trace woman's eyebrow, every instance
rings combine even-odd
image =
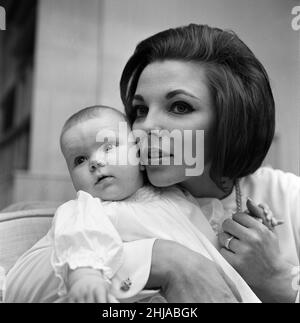
[[[200,100],[200,98],[199,98],[193,94],[181,89],[176,89],[178,90],[174,90],[166,94],[166,99],[170,99],[177,95],[183,94],[184,95],[191,97],[195,99]]]
[[[198,100],[202,100],[200,98],[189,92],[185,90],[179,89],[171,91],[166,94],[165,98],[168,99],[168,100],[173,98],[174,96],[182,94]],[[136,94],[135,96],[134,94],[133,100],[137,100],[143,102],[144,102],[144,99],[142,95]]]

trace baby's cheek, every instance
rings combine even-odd
[[[72,172],[71,177],[73,184],[74,187],[76,191],[81,190],[86,190],[87,186],[87,177],[83,170],[76,170]]]

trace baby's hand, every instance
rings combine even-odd
[[[102,273],[96,270],[89,268],[80,268],[71,272],[69,276],[69,291],[68,296],[69,302],[74,303],[103,303],[116,302],[115,298],[109,294],[109,286]]]
[[[108,303],[108,293],[106,283],[104,280],[96,275],[87,275],[75,281],[70,288],[68,295],[69,302],[74,303]]]

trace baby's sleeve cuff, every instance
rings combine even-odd
[[[78,253],[69,257],[69,258],[64,261],[59,262],[52,257],[51,262],[56,276],[59,280],[58,293],[59,296],[65,296],[67,293],[67,286],[69,271],[71,270],[75,270],[78,268],[86,267],[94,269],[102,272],[106,280],[110,281],[112,277],[120,267],[123,261],[123,254],[121,247],[114,256],[113,261],[109,262],[109,267],[104,259],[97,257],[96,253],[84,251],[82,254]]]

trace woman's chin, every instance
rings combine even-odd
[[[174,167],[168,166],[164,167],[164,166],[153,167],[149,166],[151,167],[146,167],[147,175],[150,182],[153,186],[160,187],[165,187],[177,184],[185,180],[186,178],[184,170],[186,168],[175,166]]]

